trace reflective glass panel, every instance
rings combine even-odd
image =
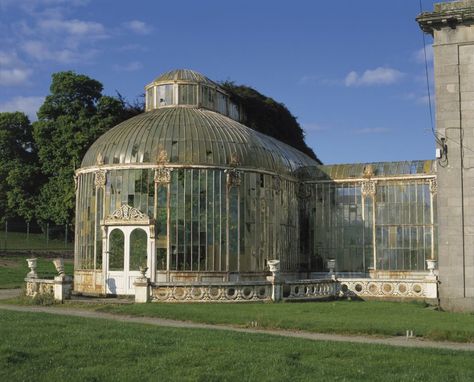
[[[130,235],[130,249],[129,270],[133,271],[135,270],[139,270],[139,267],[147,267],[147,234],[142,228],[138,228],[134,229]]]
[[[124,271],[124,235],[122,231],[118,229],[114,229],[110,234],[109,239],[109,270],[114,271]]]

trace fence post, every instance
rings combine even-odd
[[[49,243],[49,223],[47,223],[46,232],[46,249],[48,249]]]
[[[7,244],[8,228],[8,222],[9,221],[5,220],[5,234],[4,247],[5,251],[7,248]]]
[[[67,249],[67,237],[68,225],[66,222],[65,229],[65,239],[64,243],[65,245],[65,249]]]
[[[27,236],[26,240],[27,242],[27,246],[29,246],[29,239],[30,227],[29,223],[30,224],[28,220],[27,225]]]

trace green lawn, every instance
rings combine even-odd
[[[30,256],[10,255],[0,255],[0,289],[13,288],[21,288],[24,284],[24,279],[29,271],[26,260]],[[57,273],[52,262],[53,258],[40,258],[39,256],[37,271],[39,277],[53,278]],[[71,275],[73,274],[73,261],[70,259],[65,260],[65,266],[66,274]]]
[[[0,250],[11,250],[9,251],[18,250],[73,250],[75,245],[73,243],[58,239],[52,239],[46,240],[45,234],[37,233],[31,233],[28,235],[22,232],[8,232],[6,235],[4,231],[0,231]]]
[[[207,381],[308,381],[321,380],[334,381],[463,381],[474,380],[473,352],[426,349],[397,348],[378,345],[365,345],[345,343],[319,342],[262,335],[191,329],[174,329],[102,320],[56,316],[44,314],[0,311],[0,380],[9,382],[26,380],[43,381]]]
[[[405,335],[406,330],[413,330],[415,335],[434,340],[447,340],[463,342],[474,342],[474,314],[439,312],[420,303],[404,303],[369,301],[362,302],[346,301],[335,301],[333,302],[318,302],[266,304],[251,303],[243,304],[166,304],[152,303],[148,304],[110,305],[94,306],[96,310],[130,315],[158,317],[215,324],[230,324],[242,326],[251,326],[253,322],[257,322],[258,327],[289,329],[326,333],[339,333],[373,335],[386,335],[390,336]]]

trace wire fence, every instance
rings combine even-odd
[[[42,226],[34,223],[5,221],[4,225],[0,224],[0,251],[45,251],[49,252],[58,251],[74,251],[74,226],[69,224],[63,225],[54,225],[48,223]]]

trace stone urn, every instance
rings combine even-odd
[[[148,269],[148,267],[146,266],[139,266],[139,270],[142,276],[140,276],[144,279],[146,279],[146,273]]]
[[[428,259],[426,260],[427,268],[430,273],[430,275],[434,276],[434,272],[437,267],[437,260],[432,259]]]
[[[57,258],[53,260],[53,263],[59,276],[65,276],[64,261],[62,258]]]
[[[26,259],[28,266],[30,268],[30,272],[27,275],[28,278],[37,278],[38,276],[36,271],[37,265],[37,258],[29,258],[31,259]]]
[[[269,267],[270,273],[271,271],[273,275],[280,272],[280,260],[269,260],[267,263]]]
[[[327,262],[327,266],[331,275],[334,274],[336,265],[336,260],[334,259],[328,259]]]

